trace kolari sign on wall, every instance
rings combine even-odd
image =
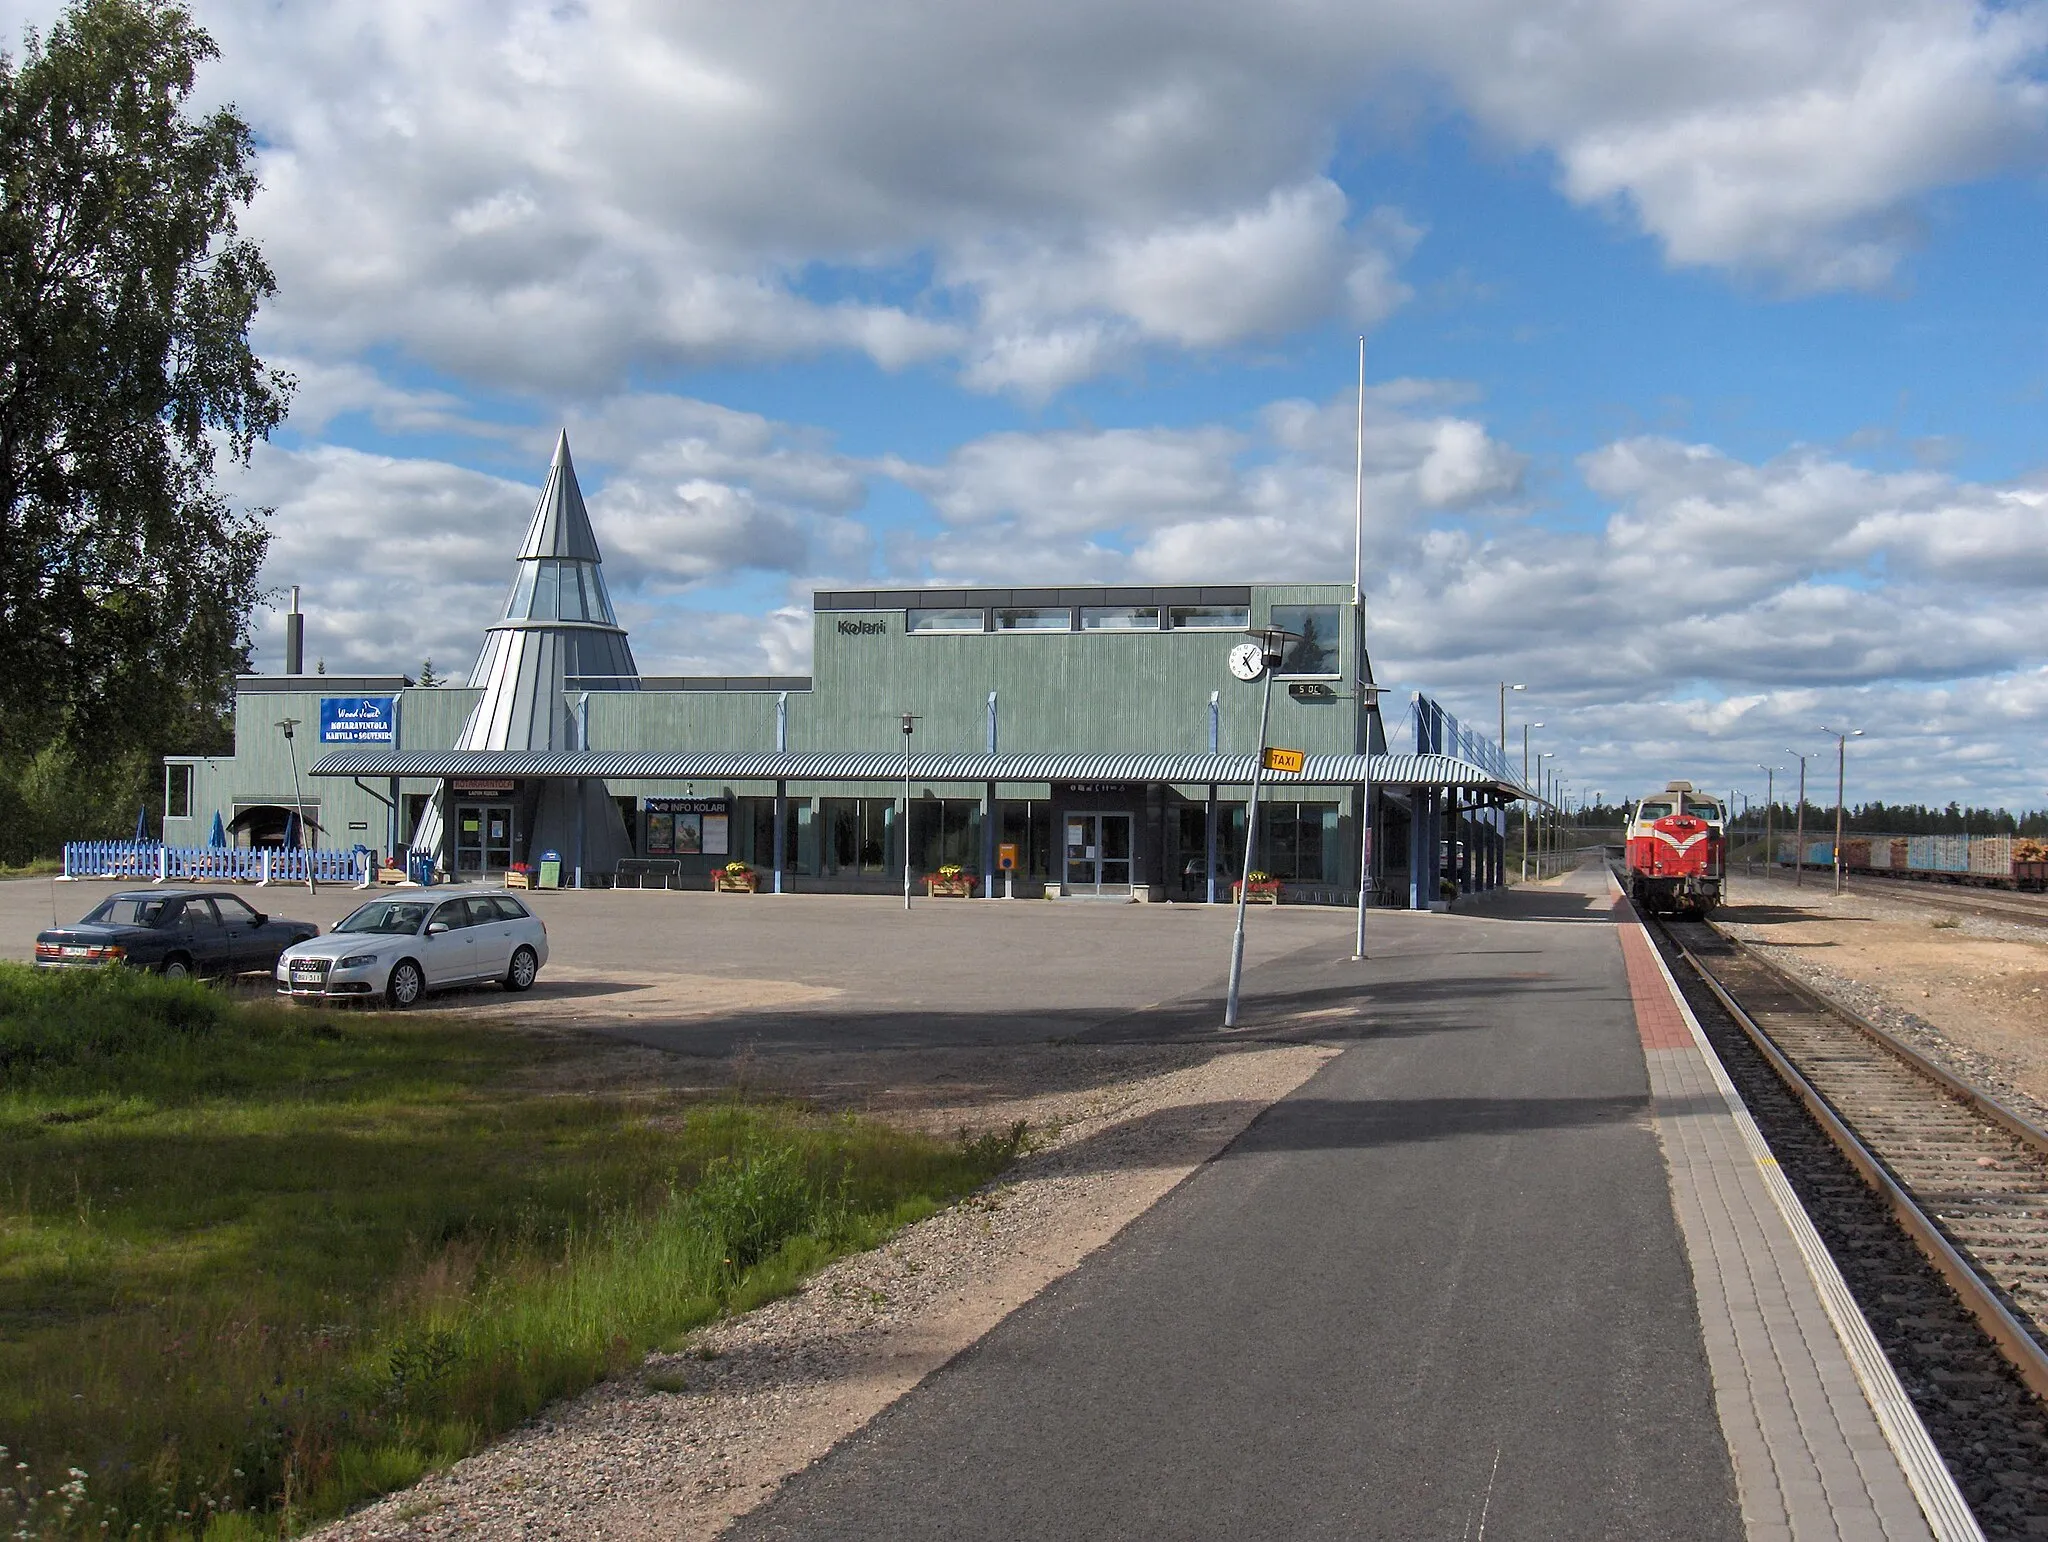
[[[320,701],[320,742],[324,744],[395,744],[396,698],[392,696],[370,697],[322,697]]]

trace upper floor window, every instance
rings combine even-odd
[[[1052,631],[1065,632],[1071,630],[1071,617],[1069,609],[1063,606],[1000,607],[995,613],[995,629],[1000,632],[1009,631]]]
[[[907,628],[912,633],[959,632],[980,632],[984,629],[983,612],[978,608],[935,608],[931,609],[913,609],[907,612]]]
[[[1221,630],[1242,632],[1248,629],[1250,621],[1249,607],[1221,605],[1188,605],[1168,607],[1168,624],[1174,630]]]
[[[1339,647],[1342,607],[1335,605],[1275,605],[1272,609],[1272,625],[1290,635],[1286,641],[1282,661],[1275,673],[1280,676],[1334,677],[1340,674]]]
[[[188,764],[166,764],[165,818],[188,818],[191,812],[192,767]]]
[[[1152,631],[1159,629],[1161,612],[1158,606],[1090,606],[1081,609],[1081,627],[1083,631]]]

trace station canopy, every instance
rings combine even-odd
[[[483,750],[406,753],[349,750],[326,754],[313,764],[312,775],[387,778],[677,780],[802,782],[902,782],[906,775],[919,782],[1250,785],[1257,758],[1249,754],[1037,753],[1030,754],[930,753],[905,755],[886,751],[670,753],[666,752],[566,753],[508,750]],[[1308,755],[1300,773],[1265,773],[1269,785],[1362,785],[1468,789],[1510,800],[1534,797],[1515,781],[1459,757],[1441,754]]]

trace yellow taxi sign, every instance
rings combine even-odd
[[[1301,773],[1305,765],[1305,753],[1299,750],[1274,747],[1267,747],[1263,753],[1263,765],[1266,770],[1287,773]]]

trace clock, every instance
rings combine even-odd
[[[1228,656],[1228,666],[1232,674],[1241,680],[1251,682],[1258,680],[1266,671],[1265,652],[1262,644],[1256,641],[1247,641],[1232,648]]]

